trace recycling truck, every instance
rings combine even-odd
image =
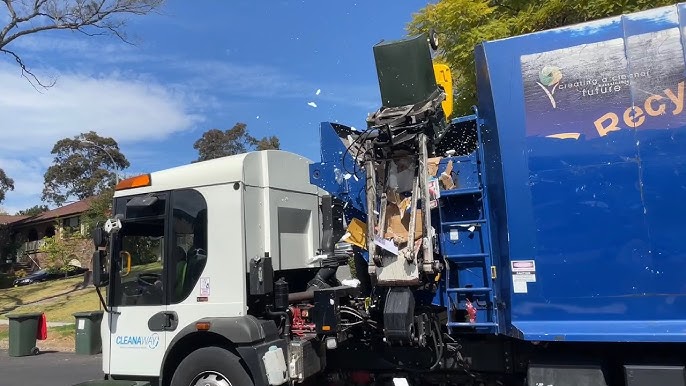
[[[321,124],[321,158],[318,163],[285,151],[251,152],[168,169],[123,180],[117,184],[112,217],[94,232],[93,276],[107,310],[102,326],[104,379],[85,384],[189,386],[340,385],[641,385],[680,386],[686,384],[686,139],[684,35],[686,4],[676,5],[479,44],[474,51],[478,101],[472,115],[450,120],[453,97],[449,70],[431,58],[441,48],[434,32],[399,40],[381,42],[373,47],[382,103],[363,129],[327,122]]]

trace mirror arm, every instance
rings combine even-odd
[[[106,313],[111,314],[120,315],[121,313],[117,311],[114,311],[110,308],[112,307],[108,308],[108,307],[101,292],[99,287],[96,287],[96,291],[97,293],[104,310]]]

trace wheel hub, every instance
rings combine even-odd
[[[215,372],[204,372],[197,376],[191,386],[233,386],[226,377],[219,373]]]

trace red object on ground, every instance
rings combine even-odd
[[[46,340],[47,338],[47,320],[45,315],[46,314],[42,313],[39,319],[37,335],[37,340]]]

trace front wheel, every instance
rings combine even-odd
[[[253,386],[254,384],[250,377],[240,363],[240,359],[232,353],[219,347],[206,347],[194,351],[183,360],[175,371],[171,382],[171,386]]]

